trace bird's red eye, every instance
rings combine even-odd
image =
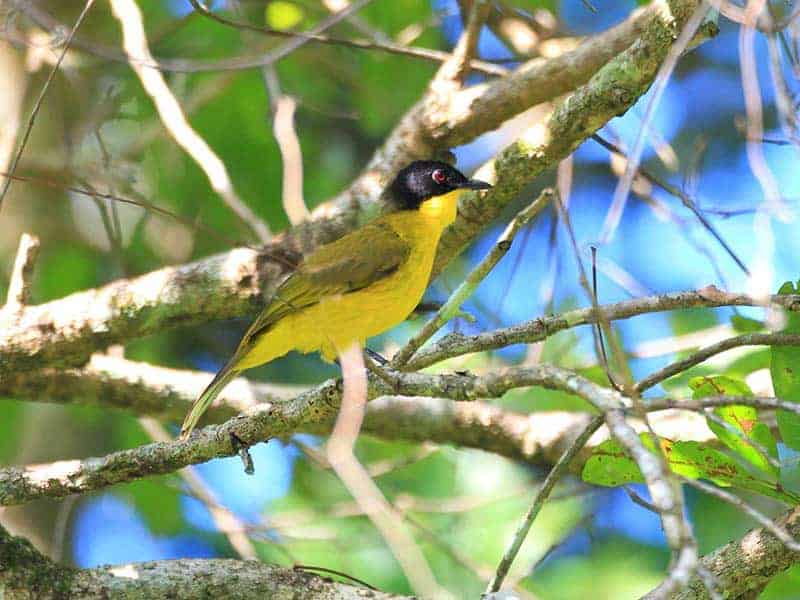
[[[432,172],[432,178],[437,184],[441,184],[445,183],[446,179],[446,175],[442,169],[437,169]]]

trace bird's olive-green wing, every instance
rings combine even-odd
[[[387,223],[379,219],[329,244],[320,247],[304,259],[297,269],[279,287],[270,303],[251,326],[243,340],[243,345],[254,336],[268,328],[286,315],[317,303],[324,297],[350,293],[364,288],[395,272],[408,258],[411,247]]]

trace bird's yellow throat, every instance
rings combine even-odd
[[[455,219],[457,213],[458,199],[463,190],[455,190],[448,193],[428,199],[420,205],[419,211],[424,217],[433,221],[438,221],[442,229],[450,225]]]

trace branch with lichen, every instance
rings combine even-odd
[[[273,598],[296,597],[298,590],[302,590],[302,597],[311,600],[354,600],[364,597],[365,590],[375,600],[384,600],[409,598],[338,582],[299,569],[285,568],[253,561],[229,559],[194,559],[166,560],[82,569],[59,565],[40,553],[25,539],[12,536],[0,525],[0,591],[7,600],[35,600],[63,598],[103,599],[113,597],[138,598],[190,598],[211,597],[244,598]]]
[[[395,383],[391,386],[376,376],[369,377],[369,395],[374,398],[386,395],[425,396],[439,400],[396,399],[370,406],[364,428],[366,432],[390,439],[430,440],[480,448],[533,462],[550,461],[574,428],[585,425],[586,414],[573,417],[554,416],[547,424],[561,423],[557,429],[541,432],[536,414],[529,417],[480,405],[476,409],[465,405],[481,398],[497,398],[512,389],[535,386],[575,394],[599,411],[627,410],[630,402],[617,392],[599,385],[569,370],[545,364],[529,367],[515,367],[502,372],[482,375],[454,374],[392,373]],[[246,414],[235,416],[220,424],[206,427],[187,440],[154,443],[112,453],[102,457],[0,469],[0,505],[22,504],[42,497],[58,497],[95,490],[145,477],[172,472],[186,466],[239,453],[241,443],[246,446],[304,431],[327,432],[337,414],[341,397],[341,381],[329,380],[290,399],[254,404]],[[713,440],[705,425],[670,417],[660,434],[669,437],[681,437],[681,428],[697,432],[695,440]],[[233,408],[218,406],[209,413],[217,418]],[[142,384],[124,382],[121,384],[138,386],[138,393],[145,393]],[[187,404],[196,396],[185,393],[182,402]],[[555,430],[566,438],[551,437]],[[494,432],[487,422],[501,427]],[[450,404],[453,399],[463,403]]]

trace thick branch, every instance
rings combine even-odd
[[[11,374],[45,366],[74,365],[85,363],[96,349],[153,333],[171,325],[199,323],[212,319],[224,319],[251,312],[260,304],[258,253],[244,249],[237,249],[227,253],[177,267],[167,267],[133,279],[122,279],[100,288],[79,292],[58,300],[39,305],[25,307],[16,322],[0,330],[0,380]]]
[[[0,589],[7,600],[41,600],[63,598],[102,599],[123,597],[130,600],[159,598],[188,599],[211,597],[237,599],[286,598],[300,597],[311,600],[359,600],[365,597],[381,600],[408,598],[336,582],[306,572],[249,561],[226,559],[190,559],[155,561],[89,569],[77,569],[60,566],[38,552],[27,540],[10,536],[0,525]]]
[[[232,436],[249,445],[301,431],[325,432],[329,430],[337,413],[341,395],[341,382],[330,380],[291,399],[257,404],[245,415],[237,416],[219,425],[204,428],[188,440],[150,444],[96,458],[60,461],[55,463],[0,470],[0,505],[21,504],[41,497],[60,497],[94,490],[152,475],[169,473],[185,466],[236,454],[239,448]],[[586,422],[588,415],[557,415],[549,423],[545,417],[520,415],[481,405],[473,407],[440,399],[427,401],[415,399],[388,400],[370,406],[364,428],[366,432],[391,439],[430,440],[482,448],[532,462],[552,462]],[[547,364],[480,376],[466,374],[434,375],[415,373],[396,374],[396,390],[390,389],[381,379],[370,377],[370,397],[391,393],[451,398],[466,401],[500,396],[512,388],[538,386],[574,393],[602,409],[626,404],[620,395],[571,372]],[[692,431],[695,439],[708,440],[712,437],[700,418],[693,426],[684,418],[665,418],[666,428],[659,432],[668,437],[685,437],[683,430]],[[197,395],[195,391],[182,393],[182,402],[188,403]],[[137,394],[144,395],[145,386],[117,381],[117,384],[138,386]],[[233,409],[220,407],[211,413],[217,417]],[[142,406],[155,404],[152,398]]]
[[[140,417],[153,417],[166,421],[181,422],[192,402],[212,379],[212,373],[166,368],[107,355],[94,355],[89,364],[81,368],[58,369],[50,368],[14,373],[0,380],[0,396],[22,400],[63,404],[79,403],[123,410]],[[275,403],[288,400],[307,390],[309,386],[263,384],[250,382],[239,377],[226,387],[204,417],[203,423],[218,423],[251,409],[260,403]]]

